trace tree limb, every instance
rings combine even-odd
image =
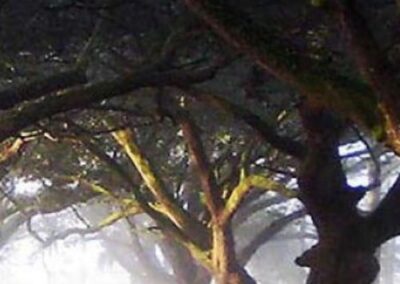
[[[188,232],[188,231],[196,229],[193,227],[202,227],[202,225],[179,206],[172,196],[168,192],[162,181],[156,174],[149,163],[147,159],[139,148],[135,140],[133,132],[127,128],[123,130],[115,131],[112,135],[117,142],[122,148],[140,174],[145,184],[159,204],[159,211],[167,216],[179,227],[184,231]]]
[[[274,191],[283,195],[289,198],[296,196],[296,193],[290,190],[283,185],[276,181],[271,178],[266,177],[259,175],[252,175],[248,176],[242,176],[237,186],[233,189],[231,194],[228,198],[223,213],[221,217],[222,222],[225,222],[230,219],[237,210],[243,199],[250,190],[254,187],[260,188],[261,189]]]
[[[200,136],[193,121],[189,118],[187,113],[180,112],[177,116],[177,120],[181,127],[189,152],[190,158],[193,162],[194,168],[198,175],[202,189],[204,193],[206,205],[214,221],[218,220],[219,212],[223,205],[220,189],[219,189],[214,175],[211,168],[202,144]]]
[[[400,86],[397,82],[396,76],[376,40],[370,31],[366,20],[358,11],[354,0],[334,0],[335,7],[334,8],[335,14],[338,18],[347,37],[349,49],[353,56],[360,72],[367,81],[378,96],[379,106],[385,121],[385,127],[387,138],[387,142],[396,153],[400,155],[400,137],[398,113],[400,110],[400,102],[399,98]]]
[[[158,71],[151,67],[145,68],[128,76],[119,77],[115,79],[92,83],[63,90],[51,95],[43,97],[3,112],[0,117],[0,141],[4,141],[8,137],[16,135],[22,129],[42,119],[48,118],[56,114],[83,107],[102,100],[126,94],[140,88],[154,86],[177,85],[203,82],[212,78],[220,67],[221,61],[212,65],[192,71],[184,70]]]
[[[345,78],[327,66],[298,54],[294,49],[286,44],[273,32],[266,27],[258,24],[244,13],[226,1],[220,0],[183,0],[190,9],[195,13],[229,44],[248,55],[262,68],[293,87],[303,95],[308,97],[313,104],[336,110],[367,128],[378,137],[382,138],[382,117],[379,111],[376,97],[369,86],[360,81]]]
[[[68,70],[49,76],[42,78],[35,79],[26,83],[0,91],[0,110],[4,110],[9,109],[25,101],[32,100],[43,96],[47,94],[73,86],[82,84],[87,83],[87,79],[86,75],[85,70],[78,68]]]

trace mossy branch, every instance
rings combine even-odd
[[[184,231],[190,233],[190,231],[198,232],[200,231],[204,231],[203,225],[197,220],[193,218],[177,204],[171,195],[167,191],[160,178],[156,175],[149,162],[136,143],[133,132],[128,129],[113,132],[112,134],[114,138],[124,151],[134,165],[141,176],[145,184],[159,204],[158,206],[159,210],[158,211],[163,213],[179,227]]]
[[[243,199],[252,188],[256,188],[268,191],[273,191],[278,193],[288,198],[292,198],[296,197],[296,193],[292,190],[287,188],[286,186],[271,178],[260,175],[253,175],[245,176],[243,173],[238,184],[233,190],[226,203],[224,210],[220,219],[222,223],[227,222],[233,215],[239,207]]]

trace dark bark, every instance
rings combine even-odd
[[[355,250],[346,246],[335,245],[335,246],[322,244],[320,240],[319,245],[312,248],[296,260],[298,265],[310,267],[311,269],[306,284],[372,284],[379,270],[379,263],[372,251]]]
[[[374,254],[377,247],[372,241],[367,220],[359,215],[356,206],[363,194],[359,192],[354,192],[347,184],[338,153],[339,140],[343,127],[343,123],[326,110],[304,104],[301,111],[302,118],[307,134],[307,143],[309,147],[308,155],[299,172],[299,184],[301,191],[301,198],[312,218],[318,232],[319,238],[318,244],[297,259],[297,264],[311,268],[307,283],[312,284],[371,284],[379,272],[379,264]]]
[[[43,119],[49,118],[57,114],[69,111],[75,109],[81,109],[99,101],[114,97],[128,94],[140,88],[152,86],[178,86],[182,84],[186,85],[203,82],[213,78],[217,71],[224,63],[218,62],[209,66],[195,70],[181,70],[159,71],[153,66],[148,67],[129,75],[116,78],[115,79],[71,87],[49,95],[41,97],[35,100],[30,100],[16,107],[7,110],[3,112],[0,118],[0,141],[16,135],[21,130]],[[27,100],[25,97],[22,101]]]
[[[25,101],[32,100],[53,92],[57,91],[76,85],[87,83],[87,78],[84,69],[75,68],[77,69],[68,70],[49,76],[43,78],[39,78],[17,86],[6,89],[0,92],[0,110],[3,110],[11,108]]]

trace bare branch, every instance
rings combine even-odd
[[[161,179],[155,173],[147,159],[139,148],[135,140],[133,132],[128,129],[120,130],[113,133],[113,137],[122,148],[126,154],[135,166],[137,170],[140,174],[144,182],[159,204],[160,212],[169,217],[174,223],[185,231],[191,230],[189,228],[194,229],[193,225],[201,226],[201,224],[191,217],[187,212],[183,210],[168,192]]]
[[[48,118],[56,114],[78,108],[82,108],[99,101],[117,96],[123,95],[143,87],[189,84],[203,82],[212,78],[220,67],[221,61],[209,66],[192,71],[184,70],[158,71],[150,66],[128,76],[119,77],[115,79],[92,83],[81,86],[74,87],[60,91],[55,94],[43,97],[28,103],[24,104],[17,108],[13,108],[2,113],[0,120],[0,141],[15,135],[24,128],[42,119]]]
[[[205,252],[210,246],[208,233],[206,229],[198,230],[194,230],[187,232],[182,231],[178,226],[163,214],[152,207],[150,202],[137,187],[128,172],[119,164],[103,152],[93,140],[84,136],[80,136],[82,143],[96,156],[107,165],[132,188],[131,192],[133,193],[135,200],[139,203],[142,210],[148,215],[165,231],[167,235],[171,235],[175,238],[193,254],[203,259],[204,265],[208,265],[207,257],[204,256]]]
[[[200,182],[206,201],[206,205],[214,221],[218,219],[219,211],[222,207],[223,203],[220,190],[217,185],[215,177],[212,171],[201,141],[201,137],[196,129],[197,128],[193,121],[189,118],[187,113],[182,112],[178,115],[177,119],[181,127],[188,149],[194,168],[198,175]]]
[[[372,87],[378,97],[381,111],[385,120],[385,127],[387,138],[387,142],[395,152],[400,153],[400,137],[398,113],[400,109],[400,103],[398,99],[398,95],[400,88],[395,73],[386,58],[374,37],[369,29],[366,20],[358,11],[354,0],[339,1],[335,0],[335,13],[339,20],[347,37],[350,52],[352,53],[360,72]]]
[[[84,69],[79,68],[68,70],[49,76],[43,78],[39,78],[23,84],[13,87],[7,89],[0,92],[0,110],[4,110],[9,109],[22,102],[35,99],[43,96],[47,94],[73,86],[83,84],[87,82],[86,74]]]
[[[234,213],[236,212],[244,198],[253,187],[259,188],[260,189],[274,191],[280,194],[289,198],[296,196],[296,193],[277,181],[270,177],[266,177],[259,175],[252,175],[248,176],[242,176],[237,186],[233,190],[226,203],[223,213],[221,217],[222,222],[226,222],[227,220],[231,219]]]

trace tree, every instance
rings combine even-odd
[[[89,152],[105,165],[111,180],[103,181],[95,161],[86,176],[103,183],[105,189],[98,189],[98,183],[88,183],[99,192],[132,192],[135,206],[153,218],[162,231],[182,245],[222,283],[255,283],[237,259],[232,230],[232,217],[244,211],[237,210],[259,197],[252,188],[274,190],[289,197],[297,196],[309,213],[318,232],[318,243],[296,260],[297,264],[311,268],[307,283],[372,283],[380,268],[374,253],[383,243],[399,234],[397,202],[399,198],[400,177],[375,210],[368,214],[360,214],[357,204],[369,188],[349,186],[338,150],[340,144],[355,138],[348,130],[355,127],[399,155],[397,63],[398,51],[395,31],[398,26],[394,3],[383,1],[284,1],[238,1],[202,0],[160,1],[154,5],[139,1],[99,1],[89,4],[84,1],[50,1],[25,7],[28,14],[36,7],[42,19],[33,23],[38,41],[31,47],[23,39],[8,40],[10,33],[15,32],[12,21],[22,21],[26,15],[5,17],[2,40],[8,43],[3,49],[4,79],[25,81],[1,92],[0,140],[14,145],[37,136],[38,146],[47,151],[46,139],[69,141],[78,157]],[[200,189],[193,192],[179,191],[181,178],[197,180],[192,187]],[[3,4],[3,14],[22,10],[22,0],[17,4]],[[287,177],[297,178],[298,191],[286,188]],[[47,76],[27,81],[29,68]],[[138,124],[155,124],[153,137]],[[12,147],[5,147],[4,160],[14,151]],[[388,26],[379,25],[383,16],[390,19]],[[79,159],[75,157],[74,169],[79,168]],[[31,61],[30,68],[24,67],[25,61]],[[265,162],[258,162],[261,155],[265,155]],[[291,217],[305,214],[301,210]],[[50,21],[64,24],[51,26]],[[34,153],[31,147],[23,153]],[[133,166],[136,174],[128,172]],[[147,189],[140,188],[141,180]]]

